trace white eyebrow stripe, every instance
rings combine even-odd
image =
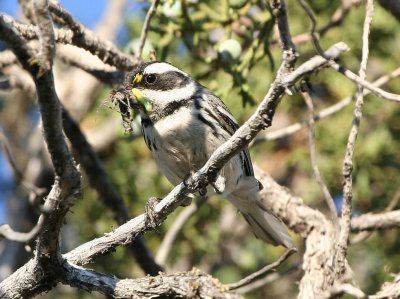
[[[183,74],[186,76],[188,76],[188,74],[177,68],[167,63],[162,62],[159,62],[151,64],[144,69],[143,73],[148,74],[157,74],[166,73],[172,71],[178,72]]]

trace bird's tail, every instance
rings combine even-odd
[[[245,189],[238,190],[228,196],[228,200],[234,204],[244,217],[246,221],[247,221],[256,237],[275,246],[282,245],[288,248],[293,247],[292,239],[284,223],[274,215],[267,211],[260,199],[258,190],[251,189]],[[247,190],[246,193],[243,191]]]

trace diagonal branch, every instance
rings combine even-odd
[[[313,101],[309,92],[305,90],[301,92],[302,96],[309,110],[310,115],[308,120],[309,126],[309,138],[310,158],[313,171],[317,182],[323,194],[326,203],[329,209],[330,213],[330,217],[332,222],[337,230],[339,229],[339,225],[336,207],[333,199],[319,169],[317,161],[315,134],[314,117],[315,119],[314,110],[314,106]]]
[[[143,26],[140,37],[139,46],[137,53],[135,55],[135,60],[137,61],[141,61],[142,59],[142,55],[146,40],[150,26],[150,24],[151,20],[154,15],[158,5],[160,1],[158,0],[153,0],[153,1],[146,15],[145,20],[143,24]]]
[[[301,121],[280,129],[275,130],[270,132],[266,132],[264,136],[259,137],[254,140],[253,146],[257,145],[262,142],[266,141],[275,140],[282,138],[286,138],[302,129],[310,124],[310,120],[306,119]],[[318,121],[322,119],[326,118],[337,113],[346,107],[352,102],[353,98],[354,97],[350,96],[343,99],[339,102],[333,105],[318,112],[314,116],[314,121]],[[399,76],[400,76],[400,68],[397,68],[388,74],[380,77],[372,83],[373,86],[378,88],[389,82],[391,80]],[[372,92],[368,89],[363,89],[363,95],[365,96],[370,94]]]
[[[229,290],[233,290],[241,288],[250,284],[259,279],[267,273],[273,270],[283,263],[285,261],[293,254],[298,251],[294,248],[290,248],[285,251],[283,255],[279,257],[279,259],[246,277],[235,283],[228,284],[227,286]]]
[[[131,58],[120,52],[113,44],[98,37],[91,31],[87,29],[73,18],[60,4],[50,3],[49,8],[50,12],[56,17],[55,21],[60,22],[70,28],[73,33],[72,40],[72,44],[85,49],[96,55],[104,62],[115,66],[122,70],[127,70],[132,69],[135,65],[131,59]]]

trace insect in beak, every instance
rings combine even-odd
[[[143,105],[147,113],[153,111],[153,104],[151,100],[147,97],[145,96],[143,92],[136,88],[133,88],[131,91],[133,96],[135,97],[137,101]],[[136,80],[136,77],[135,78]]]

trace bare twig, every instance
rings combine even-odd
[[[342,4],[333,14],[329,22],[316,31],[316,35],[320,37],[324,36],[329,30],[338,26],[341,25],[348,14],[353,7],[359,5],[363,0],[352,0],[350,1],[342,1]],[[295,45],[300,45],[304,43],[308,42],[312,39],[312,35],[308,32],[297,35],[293,37],[293,41]],[[274,46],[277,42],[276,40],[272,40],[270,45]]]
[[[316,179],[324,196],[327,205],[330,211],[331,220],[335,226],[338,231],[339,229],[339,225],[336,207],[333,199],[319,169],[317,161],[316,152],[315,136],[314,109],[314,105],[311,96],[307,90],[302,90],[301,93],[304,100],[309,110],[310,115],[308,120],[309,126],[309,137],[310,157],[312,168]]]
[[[393,211],[385,212],[374,214],[369,213],[356,217],[351,220],[351,232],[369,231],[373,231],[383,229],[387,229],[396,228],[400,227],[400,210]]]
[[[72,43],[89,51],[99,57],[104,62],[117,67],[122,70],[131,70],[135,65],[131,58],[120,52],[112,43],[103,40],[98,37],[92,32],[76,21],[74,19],[61,5],[50,3],[49,8],[50,12],[55,16],[57,21],[61,21],[72,30],[73,34],[72,39]]]
[[[341,220],[341,228],[338,237],[335,256],[335,269],[337,278],[341,279],[345,273],[346,269],[346,256],[350,230],[353,192],[352,187],[353,177],[353,160],[355,145],[362,116],[363,100],[363,87],[360,86],[356,102],[356,106],[354,112],[354,116],[350,132],[347,143],[345,156],[343,164],[343,175],[344,179],[343,194],[343,200]],[[364,81],[369,51],[369,35],[373,14],[373,0],[368,0],[367,3],[366,13],[363,32],[363,39],[362,58],[360,66],[359,75],[362,80]]]
[[[300,270],[300,268],[301,268],[299,264],[294,264],[296,265],[289,265],[291,266],[287,269],[281,272],[277,272],[271,273],[270,274],[251,283],[236,290],[235,291],[240,294],[244,294],[248,293],[265,286],[271,283],[283,278]]]
[[[314,13],[312,9],[305,0],[298,0],[298,1],[311,20],[311,29],[310,33],[315,47],[318,53],[318,54],[322,56],[324,51],[323,50],[319,42],[319,35],[317,31],[317,21]]]
[[[291,37],[287,15],[287,11],[286,6],[284,0],[273,0],[271,4],[273,14],[275,17],[279,32],[280,40],[280,45],[283,51],[282,56],[283,54],[283,59],[285,63],[283,63],[280,72],[285,73],[289,73],[293,68],[296,61],[296,49]]]
[[[158,5],[160,1],[158,0],[153,0],[153,1],[146,15],[140,37],[139,47],[137,52],[135,55],[135,60],[137,61],[141,61],[142,59],[142,55],[145,44],[150,26],[151,20],[154,15]]]
[[[365,240],[371,236],[375,230],[373,229],[373,225],[371,225],[371,230],[367,230],[365,231],[363,230],[356,236],[351,240],[351,244],[355,244],[361,242]],[[397,206],[400,201],[400,189],[398,189],[388,205],[384,210],[383,212],[388,212],[392,211],[397,208]],[[384,222],[388,221],[387,224],[389,225],[382,227],[385,228],[391,228],[390,224],[391,220],[387,219],[383,219]],[[352,232],[353,230],[353,223],[354,217],[352,220],[351,226]],[[396,227],[396,220],[394,220],[393,223],[393,227]],[[378,229],[382,228],[381,225],[377,225]],[[382,224],[382,220],[378,220],[378,223]],[[370,223],[370,219],[365,220],[369,223]],[[393,219],[389,215],[388,219],[389,218]],[[378,214],[374,214],[374,216],[376,215]],[[387,216],[382,216],[385,217]],[[374,221],[373,219],[372,222]]]
[[[68,45],[62,45],[57,47],[57,57],[67,64],[74,66],[90,74],[96,78],[100,81],[104,83],[112,85],[121,84],[123,81],[124,73],[109,65],[103,63],[99,60],[93,59],[89,59],[85,56],[91,56],[91,58],[98,58],[89,54],[83,55],[87,53],[87,52],[77,48],[73,49],[70,49],[75,47],[74,46]],[[86,53],[80,53],[81,51]],[[72,51],[77,50],[79,51]]]
[[[358,76],[345,67],[336,63],[331,63],[329,66],[345,76],[352,81],[360,85],[365,88],[369,89],[370,91],[383,99],[396,102],[400,102],[400,95],[391,93],[374,86],[374,85]]]
[[[358,299],[367,298],[366,294],[360,290],[360,289],[353,285],[346,283],[342,283],[344,284],[334,285],[330,290],[328,295],[323,298],[327,298],[325,299],[334,298],[339,298],[337,297],[345,294],[348,294]]]
[[[280,129],[270,132],[265,133],[264,135],[255,139],[252,145],[257,145],[262,142],[266,141],[275,140],[288,137],[293,134],[297,132],[303,128],[309,125],[309,118]],[[328,117],[335,114],[343,109],[349,105],[352,101],[353,97],[350,96],[331,106],[316,113],[314,117],[314,121],[318,121]],[[400,76],[400,67],[390,73],[379,78],[371,84],[375,87],[380,87],[388,82],[394,78]],[[372,92],[368,89],[363,89],[363,95],[365,96],[370,94]]]
[[[26,189],[27,193],[28,191],[30,195],[38,196],[42,195],[42,189],[37,187],[31,183],[26,180],[24,175],[17,165],[16,161],[13,154],[7,139],[5,135],[3,133],[1,129],[0,131],[0,143],[3,150],[3,152],[6,156],[9,163],[13,171],[16,182]]]
[[[229,290],[233,290],[241,288],[250,284],[259,279],[267,273],[274,270],[280,265],[289,257],[296,252],[297,252],[297,249],[293,248],[291,248],[286,250],[283,255],[279,257],[279,259],[272,263],[253,273],[244,278],[237,282],[228,284],[226,285]]]
[[[2,237],[7,239],[13,241],[24,243],[28,243],[32,241],[42,230],[48,219],[47,212],[43,212],[39,218],[35,226],[30,231],[26,233],[14,231],[11,227],[7,224],[0,225],[0,241]]]
[[[155,259],[158,264],[165,266],[167,259],[172,248],[174,242],[176,238],[186,222],[190,219],[191,216],[195,214],[198,210],[205,202],[207,198],[206,196],[200,196],[195,203],[193,203],[189,206],[184,209],[176,218],[171,226],[168,230],[159,248]]]

